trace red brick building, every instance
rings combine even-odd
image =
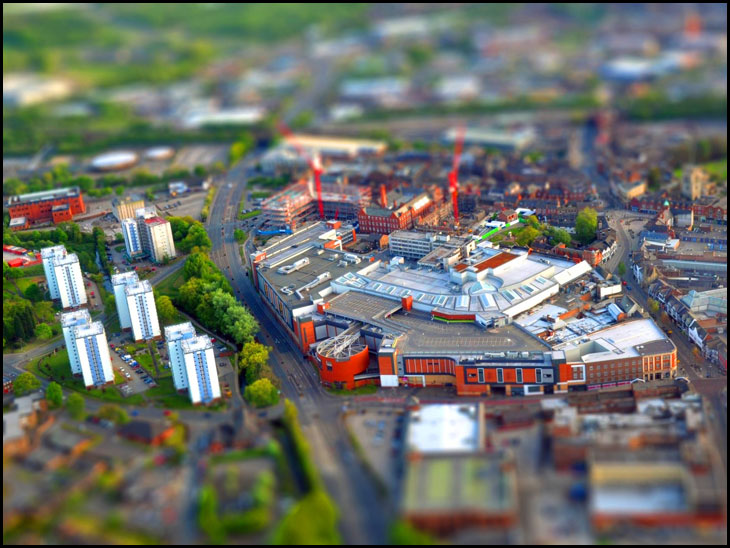
[[[423,192],[413,195],[407,195],[399,191],[393,191],[385,197],[381,196],[380,204],[376,206],[368,206],[361,209],[358,214],[359,232],[369,233],[388,234],[396,230],[402,230],[414,227],[419,219],[431,213],[437,204],[427,193]]]
[[[73,216],[86,212],[86,207],[79,187],[71,187],[14,196],[8,199],[7,206],[11,219],[25,217],[30,224],[51,222],[56,223],[72,220]]]

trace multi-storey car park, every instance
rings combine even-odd
[[[589,264],[521,250],[503,250],[481,241],[459,261],[437,267],[425,267],[399,257],[364,257],[342,250],[337,228],[318,222],[253,253],[254,282],[263,298],[303,351],[318,366],[323,384],[349,388],[373,382],[382,386],[415,385],[455,386],[460,395],[481,395],[494,393],[525,394],[593,388],[640,379],[670,378],[676,376],[676,348],[650,319],[631,320],[613,301],[589,312],[590,293],[578,293],[593,270]]]

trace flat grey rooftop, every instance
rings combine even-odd
[[[399,349],[410,354],[443,351],[460,353],[509,352],[545,352],[551,347],[514,325],[485,329],[473,323],[447,323],[432,319],[429,314],[418,311],[402,312],[400,301],[350,291],[330,299],[327,313],[333,314],[379,327],[385,331],[397,335],[406,335],[399,344]]]
[[[309,294],[314,298],[320,298],[318,292],[328,288],[331,281],[348,272],[355,272],[365,267],[367,263],[363,262],[356,264],[348,263],[344,265],[340,264],[344,254],[325,249],[323,253],[318,255],[316,248],[310,248],[305,252],[282,263],[277,264],[276,268],[259,270],[259,275],[264,277],[275,289],[279,298],[290,307],[310,303]],[[326,272],[330,272],[330,278],[306,292],[302,292],[305,299],[300,299],[294,291],[314,280],[318,276]],[[287,274],[281,274],[277,272],[279,267],[288,265],[305,257],[309,259],[309,263],[298,270]],[[283,293],[281,288],[292,286],[292,294]],[[338,258],[330,260],[334,254]]]

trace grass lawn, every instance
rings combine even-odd
[[[14,280],[21,292],[25,295],[25,292],[29,286],[35,283],[41,282],[46,279],[42,276],[34,276],[30,277],[26,277],[20,278]]]
[[[717,181],[722,182],[727,180],[727,158],[724,159],[707,163],[702,166],[710,174],[713,179]]]
[[[116,313],[109,319],[109,317],[105,326],[106,332],[110,335],[114,333],[121,332],[121,328],[119,319]]]
[[[251,199],[267,198],[271,196],[272,192],[264,191],[255,191],[251,192]]]
[[[373,385],[367,385],[359,387],[352,390],[341,389],[327,388],[327,391],[332,394],[349,396],[352,395],[358,395],[373,394],[377,392],[377,386]]]
[[[153,362],[152,357],[147,353],[142,353],[135,357],[137,361],[148,374],[156,379],[157,375]]]
[[[151,388],[144,394],[159,407],[163,407],[173,409],[194,409],[195,407],[190,401],[187,394],[179,394],[175,389],[172,378],[159,379],[157,382],[158,386]]]
[[[256,209],[247,213],[240,213],[238,217],[239,220],[243,220],[254,217],[260,214],[261,210],[260,209]]]
[[[160,295],[166,295],[173,299],[177,296],[178,289],[185,283],[183,269],[179,269],[178,271],[168,276],[155,286]]]

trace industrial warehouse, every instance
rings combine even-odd
[[[390,251],[363,257],[343,249],[356,237],[352,228],[333,221],[315,224],[282,238],[252,255],[254,281],[262,296],[306,356],[315,362],[325,385],[351,389],[364,384],[455,387],[458,395],[537,394],[582,390],[676,377],[676,347],[650,319],[641,316],[642,310],[630,298],[617,295],[595,301],[592,295],[601,295],[605,285],[589,264],[513,248],[509,252],[483,241],[456,246],[446,237],[428,239],[437,251],[444,243],[443,262],[429,266]],[[410,239],[420,245],[424,239],[415,237]]]

